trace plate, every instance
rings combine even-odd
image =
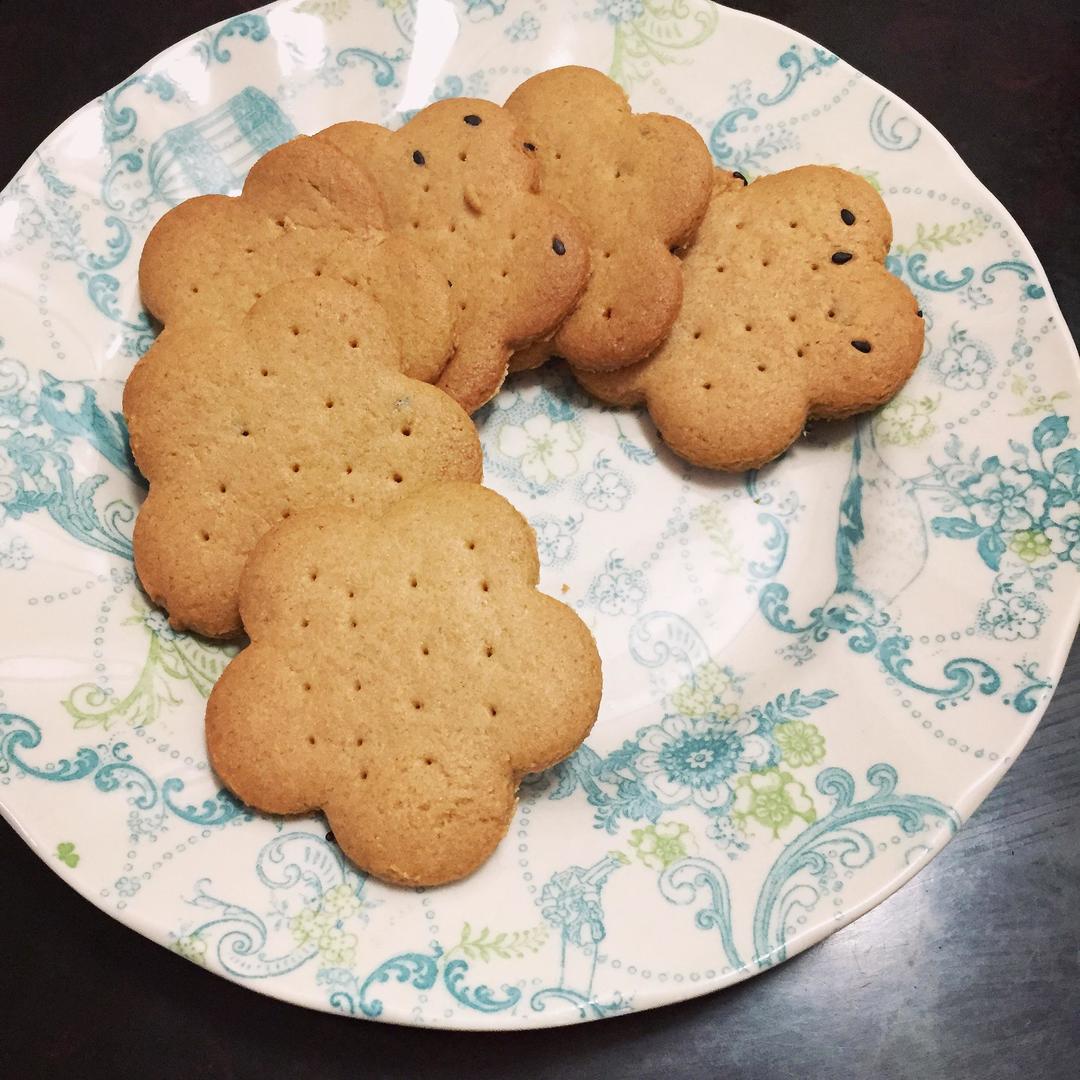
[[[727,985],[779,962],[867,911],[926,864],[988,792],[1029,738],[1062,668],[1080,610],[1080,453],[1068,412],[1080,389],[1076,354],[1033,252],[1013,221],[923,118],[829,52],[779,25],[692,0],[294,0],[229,20],[175,46],[63,124],[2,193],[0,220],[0,809],[50,867],[106,912],[166,947],[245,986],[309,1007],[421,1026],[493,1029],[563,1024],[657,1006]],[[599,724],[570,762],[527,780],[510,834],[484,870],[452,888],[406,891],[367,880],[344,862],[322,820],[253,816],[220,789],[206,763],[200,714],[231,650],[173,632],[137,589],[130,560],[131,525],[143,490],[129,463],[119,404],[124,377],[156,332],[137,301],[137,257],[147,229],[170,205],[202,191],[235,191],[253,160],[281,140],[354,116],[395,125],[433,99],[472,94],[501,100],[528,74],[572,61],[606,69],[630,91],[636,108],[671,111],[698,126],[719,165],[754,176],[809,161],[857,170],[881,191],[896,221],[889,267],[915,290],[926,316],[927,344],[917,373],[892,404],[859,422],[814,427],[782,460],[757,473],[729,478],[689,469],[663,449],[645,417],[591,405],[557,367],[513,379],[480,417],[488,483],[512,499],[536,527],[545,589],[573,606],[596,632],[607,682]]]

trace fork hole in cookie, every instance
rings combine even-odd
[[[251,432],[247,429],[242,429],[241,434],[241,436],[245,438],[249,437],[250,433]]]
[[[362,736],[358,736],[355,741],[355,745],[358,749],[364,745],[364,740]]]
[[[418,711],[423,708],[423,702],[418,699],[412,699],[411,703],[413,708]]]
[[[430,756],[425,756],[424,761],[425,765],[429,766],[434,764],[434,759]]]
[[[706,382],[702,384],[702,389],[708,391],[712,389],[712,382]]]
[[[358,620],[354,617],[350,619],[350,628],[355,630],[358,626]]]
[[[788,317],[789,321],[793,323],[797,321],[797,316],[795,313],[791,313]]]
[[[396,472],[392,474],[392,479],[394,483],[399,484],[403,482],[403,478],[402,473]]]
[[[322,277],[322,270],[319,266],[313,269],[313,276],[318,277]]]
[[[494,647],[490,644],[486,644],[484,651],[486,657],[489,658],[493,657],[494,651]]]
[[[334,401],[331,399],[327,399],[325,402],[325,407],[328,409],[332,409],[334,406]]]
[[[790,222],[789,223],[789,228],[794,229],[798,227],[798,223],[796,221],[792,221]]]
[[[401,427],[400,432],[402,436],[407,437],[411,436],[412,432],[411,426],[406,424]]]
[[[742,222],[737,222],[734,227],[738,230],[740,230],[744,228],[744,223]]]
[[[459,161],[463,163],[467,161],[467,153],[464,151],[460,151],[458,157]]]
[[[222,481],[219,485],[219,492],[223,494],[227,492],[227,485]]]
[[[210,534],[205,530],[200,533],[203,542],[208,542],[210,539]]]
[[[488,705],[488,710],[489,714],[493,717],[497,716],[498,711],[495,705]]]
[[[481,582],[481,587],[482,591],[486,593],[490,591],[489,583],[486,579]]]
[[[811,266],[810,267],[811,271],[817,271],[819,268],[818,263],[814,262],[809,265]]]
[[[299,336],[300,332],[300,328],[296,325],[292,325],[290,329],[293,336]]]
[[[421,647],[421,654],[427,657],[430,653],[430,649],[425,643]]]
[[[802,358],[806,355],[803,348],[798,349],[796,354],[798,358]]]
[[[290,517],[290,509],[284,509],[281,514],[282,519],[285,520]]]
[[[293,463],[291,466],[291,470],[294,474],[299,473],[300,469],[299,463]]]
[[[360,779],[365,782],[368,777],[368,772],[366,769],[361,771],[360,775]]]
[[[304,682],[302,685],[302,689],[306,692],[310,692],[312,688],[312,684],[309,682]]]
[[[317,570],[313,570],[309,571],[309,579],[313,582],[317,580],[318,574]]]
[[[718,273],[724,273],[726,268],[722,265],[718,265],[716,269]]]
[[[693,332],[693,340],[698,340],[702,337],[702,332],[700,329]]]
[[[360,679],[355,679],[353,683],[353,688],[354,692],[358,692],[362,690],[362,684]],[[359,746],[363,745],[363,739],[358,737],[357,744]]]
[[[350,464],[346,464],[344,472],[345,471],[346,475],[351,475],[353,471],[353,466]]]
[[[427,194],[430,190],[430,184],[426,183],[422,185],[422,191]]]
[[[770,265],[770,261],[767,259],[763,259],[761,263],[762,267],[766,268]]]
[[[767,369],[766,365],[758,363],[757,368],[758,373],[766,373]]]
[[[269,368],[263,367],[260,371],[261,377],[269,377]]]
[[[827,313],[827,317],[831,319],[835,318],[836,314],[835,310],[830,309]]]
[[[449,226],[449,232],[454,233],[456,232],[456,224],[452,222]]]
[[[747,332],[751,332],[753,328],[751,324],[747,323],[749,324],[745,324],[744,329]]]
[[[314,747],[316,744],[316,739],[314,735],[309,735],[307,738],[308,745]]]
[[[350,338],[348,343],[350,348],[354,349],[358,348],[359,343],[358,338],[354,337]]]
[[[410,587],[414,588],[418,588],[418,580],[416,576],[412,574],[409,581]]]
[[[275,222],[276,226],[280,228],[284,228],[286,223],[284,218],[278,218]]]
[[[504,279],[509,276],[509,272],[506,268],[501,271],[501,277]]]
[[[196,285],[192,285],[191,288],[191,293],[196,294],[199,292],[199,287]]]
[[[602,317],[605,319],[611,319],[613,312],[613,308],[609,307],[603,310]]]
[[[310,624],[310,620],[306,618],[303,618],[300,623],[301,628],[307,628]]]
[[[476,549],[476,542],[471,540],[467,542],[467,549],[471,551]]]

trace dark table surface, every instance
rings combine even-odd
[[[1076,1077],[1080,1050],[1080,647],[1074,649],[1048,712],[1021,758],[944,853],[905,888],[860,920],[789,963],[727,991],[678,1005],[568,1030],[485,1035],[407,1030],[308,1012],[234,987],[150,943],[85,903],[0,823],[0,1076],[310,1077],[399,1076],[539,1077],[669,1076],[929,1078]],[[761,0],[741,5],[791,26],[828,46],[926,115],[1014,215],[1038,252],[1070,327],[1080,328],[1076,246],[1080,238],[1080,125],[1080,8],[1057,0]],[[67,116],[172,42],[247,7],[243,0],[111,0],[93,5],[60,0],[0,0],[0,184],[12,176],[39,142]]]

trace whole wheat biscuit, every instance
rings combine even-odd
[[[784,451],[800,434],[808,418],[839,418],[874,408],[894,395],[914,370],[923,347],[923,324],[911,291],[882,265],[893,233],[888,210],[873,188],[859,177],[834,167],[806,166],[759,179],[747,187],[742,177],[718,172],[711,204],[684,264],[685,302],[668,339],[651,358],[634,366],[606,374],[574,371],[582,384],[603,401],[621,405],[646,404],[663,438],[675,452],[694,464],[731,471],[761,466]]]
[[[573,308],[585,287],[589,271],[588,236],[576,219],[560,205],[538,193],[539,165],[510,114],[495,104],[477,99],[443,100],[425,108],[396,133],[362,122],[346,122],[326,129],[315,137],[333,144],[376,176],[393,228],[415,239],[441,268],[452,285],[452,301],[455,311],[455,350],[438,384],[471,412],[495,395],[505,376],[510,352],[550,335]]]
[[[285,281],[326,276],[360,285],[383,305],[404,348],[406,373],[433,382],[444,368],[452,346],[450,292],[445,276],[410,238],[388,233],[384,204],[371,176],[329,145],[301,136],[270,151],[252,167],[240,196],[203,195],[179,204],[158,221],[145,242],[139,269],[142,300],[151,313],[169,327],[193,324],[235,326],[258,299]]]
[[[481,454],[475,430],[467,415],[440,390],[402,374],[400,349],[383,308],[360,289],[326,278],[279,285],[255,305],[237,328],[167,327],[128,377],[123,404],[134,458],[151,486],[133,530],[135,567],[148,596],[167,609],[172,626],[222,638],[239,633],[238,582],[247,554],[270,527],[300,509],[329,504],[352,506],[371,517],[425,484],[444,479],[480,480]]]
[[[690,243],[705,212],[712,188],[712,160],[706,145],[694,128],[673,116],[632,113],[625,91],[606,75],[587,67],[562,67],[533,76],[515,90],[506,104],[541,164],[542,190],[577,215],[590,231],[592,275],[582,299],[549,342],[539,344],[512,359],[512,369],[530,367],[555,354],[583,369],[605,371],[622,367],[649,356],[669,332],[682,303],[682,264],[673,251]]]
[[[539,568],[533,530],[504,498],[478,485],[450,483],[430,487],[400,502],[375,522],[347,510],[326,509],[297,516],[262,538],[241,580],[241,612],[251,643],[226,669],[206,705],[206,734],[211,763],[224,782],[246,803],[273,814],[324,810],[340,848],[362,869],[389,882],[434,886],[472,873],[491,853],[509,827],[520,777],[558,762],[580,745],[596,718],[601,688],[600,660],[588,628],[570,608],[536,590]]]

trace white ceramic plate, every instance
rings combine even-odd
[[[1009,766],[1043,711],[1076,626],[1080,596],[1080,456],[1067,414],[1079,389],[1076,357],[1035,256],[1014,223],[927,122],[828,52],[780,26],[694,0],[295,0],[225,22],[174,47],[65,123],[30,160],[0,198],[0,809],[46,862],[97,905],[152,939],[240,983],[306,1006],[433,1027],[512,1028],[573,1022],[671,1002],[737,981],[806,947],[883,899],[935,854]],[[154,333],[137,302],[136,257],[150,224],[173,203],[204,190],[235,190],[253,160],[284,138],[354,116],[393,124],[435,98],[469,93],[501,100],[529,73],[574,61],[608,70],[630,90],[636,108],[672,111],[697,125],[721,165],[755,175],[810,161],[855,168],[880,188],[896,220],[890,267],[918,293],[929,333],[920,369],[893,404],[859,423],[817,428],[781,461],[758,474],[729,479],[689,469],[660,448],[647,419],[590,405],[556,369],[512,380],[481,418],[488,482],[512,499],[537,527],[545,588],[574,605],[596,632],[607,674],[602,716],[587,746],[569,763],[527,784],[510,834],[482,872],[453,888],[401,891],[365,879],[344,863],[321,821],[253,817],[220,791],[204,757],[201,709],[229,651],[174,633],[137,591],[130,560],[131,523],[141,494],[117,411],[123,379]]]

